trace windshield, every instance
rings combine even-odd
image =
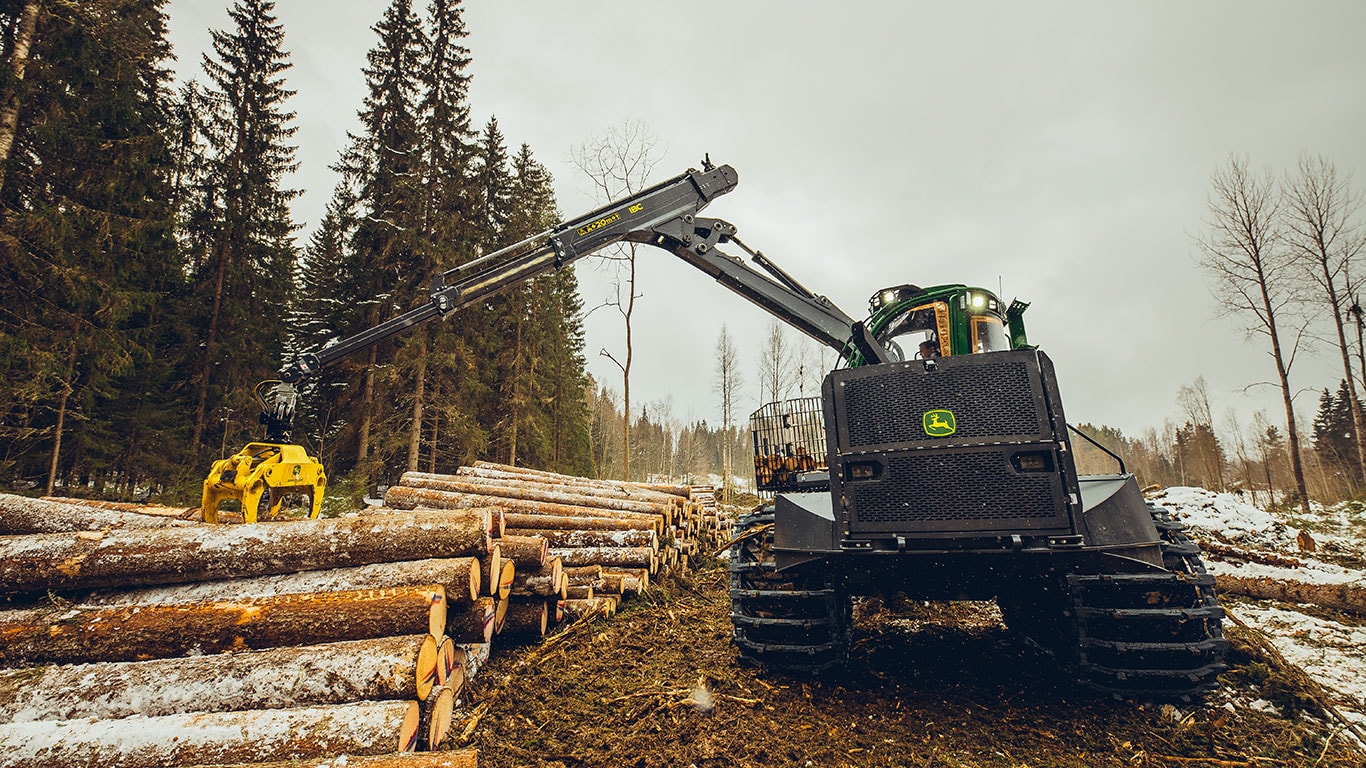
[[[943,302],[934,302],[910,309],[894,320],[877,338],[894,362],[952,354],[949,348],[948,319],[948,305]]]
[[[1001,319],[997,317],[988,315],[977,315],[972,317],[972,338],[973,352],[977,353],[1010,350],[1010,342]]]

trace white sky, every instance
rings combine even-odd
[[[525,141],[554,175],[561,211],[571,217],[597,206],[570,158],[572,149],[626,119],[644,121],[660,138],[659,180],[699,165],[704,153],[739,170],[740,186],[706,210],[738,226],[741,238],[858,319],[870,294],[884,285],[966,282],[1029,300],[1029,337],[1056,361],[1069,421],[1111,424],[1131,434],[1176,414],[1176,389],[1205,375],[1217,415],[1236,407],[1246,422],[1257,407],[1280,422],[1279,398],[1269,387],[1247,396],[1242,388],[1275,375],[1261,339],[1246,340],[1238,321],[1215,316],[1206,278],[1195,263],[1210,173],[1234,152],[1283,173],[1303,151],[1327,156],[1366,187],[1366,3],[1180,2],[889,3],[876,0],[657,3],[470,0],[464,4],[474,79],[470,97],[477,127],[495,114],[512,149]],[[756,358],[769,317],[663,251],[642,250],[633,392],[635,404],[672,397],[677,418],[718,420],[713,350],[723,321],[736,336],[748,385],[739,416],[758,403]],[[277,0],[291,61],[301,169],[291,184],[307,191],[295,207],[305,243],[336,184],[329,167],[343,147],[365,92],[362,68],[386,1]],[[227,29],[226,0],[170,0],[171,30],[182,76],[196,76],[210,28]],[[590,371],[620,390],[620,372],[597,351],[623,352],[619,317],[605,310],[589,318],[587,347]],[[1328,348],[1298,360],[1291,381],[1307,389],[1335,388],[1342,371]],[[610,290],[606,273],[585,262],[578,268],[586,306],[598,304]],[[1311,390],[1297,401],[1302,417],[1313,418],[1318,396]]]

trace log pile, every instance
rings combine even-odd
[[[435,748],[448,735],[459,694],[480,648],[457,645],[454,635],[484,642],[493,607],[479,605],[480,558],[488,556],[503,521],[493,510],[425,511],[326,520],[214,526],[183,522],[178,514],[0,495],[0,530],[31,530],[0,537],[0,668],[0,766],[144,766],[246,763],[348,755],[381,755]],[[435,764],[474,765],[472,754]]]
[[[465,681],[487,660],[492,642],[535,642],[556,622],[614,615],[621,600],[644,590],[664,569],[681,569],[724,537],[711,489],[591,480],[480,462],[450,475],[408,473],[386,493],[385,506],[352,517],[212,526],[195,519],[198,510],[0,495],[0,721],[0,766],[128,766],[218,764],[385,754],[437,749],[449,733]],[[473,754],[438,751],[448,765],[475,765]]]
[[[663,569],[687,569],[690,559],[725,539],[712,489],[582,478],[481,461],[449,475],[407,471],[385,494],[386,510],[457,509],[480,507],[503,511],[504,535],[493,541],[502,558],[516,563],[510,590],[498,597],[494,632],[507,632],[509,639],[535,640],[562,615],[575,619],[588,615],[613,615],[621,599],[644,590]]]

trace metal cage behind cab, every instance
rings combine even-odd
[[[799,473],[826,470],[826,439],[821,397],[806,397],[766,404],[751,414],[750,425],[753,438],[756,485],[758,490],[772,492],[796,490]]]

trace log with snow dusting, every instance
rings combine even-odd
[[[502,550],[502,555],[504,559],[514,562],[518,568],[540,568],[545,564],[548,558],[548,552],[549,544],[545,538],[533,536],[507,535],[497,540]]]
[[[1215,574],[1218,591],[1244,595],[1258,599],[1277,600],[1302,604],[1311,604],[1366,615],[1366,585],[1347,583],[1315,583],[1266,577],[1246,577],[1228,574]]]
[[[383,701],[273,710],[181,714],[156,717],[136,716],[114,720],[69,720],[56,724],[44,721],[0,725],[0,768],[160,768],[164,766],[255,762],[313,758],[343,754],[370,755],[412,750],[416,745],[420,711],[416,701]]]
[[[640,488],[652,490],[679,496],[683,498],[691,498],[694,487],[668,484],[642,483],[628,481],[608,479],[591,479],[569,476],[544,470],[540,470],[485,461],[476,461],[472,466],[477,469],[489,469],[536,477],[548,478],[552,480],[567,479],[611,486]]]
[[[448,621],[443,587],[429,586],[288,595],[231,602],[97,608],[20,609],[0,612],[0,659],[5,663],[85,663],[95,661],[130,661],[157,658],[413,634],[442,635]]]
[[[601,547],[648,547],[654,549],[659,549],[659,538],[653,529],[647,530],[575,530],[510,527],[506,533],[511,536],[533,536],[545,539],[550,547],[562,548]]]
[[[676,497],[669,497],[669,502],[632,498],[622,495],[598,493],[570,486],[554,486],[533,482],[484,480],[468,476],[428,475],[423,473],[409,472],[403,475],[399,484],[404,487],[437,490],[596,508],[668,516],[672,513]]]
[[[364,756],[345,754],[332,758],[310,760],[304,763],[296,760],[275,762],[204,766],[193,766],[189,768],[478,768],[478,751],[472,747],[463,749],[421,753],[406,753],[390,755]]]
[[[429,635],[410,635],[238,653],[137,661],[54,666],[32,669],[0,670],[0,723],[91,718],[106,720],[138,715],[157,716],[195,712],[271,709],[373,700],[425,699],[437,681],[440,656],[436,639]]]
[[[638,567],[648,569],[652,574],[658,567],[657,551],[649,547],[596,547],[566,548],[552,547],[549,554],[553,557],[560,557],[566,566],[576,566],[595,565],[622,567]]]
[[[105,509],[90,505],[54,500],[32,498],[10,494],[0,494],[0,535],[6,536],[81,531],[96,531],[115,528],[144,529],[175,527],[190,527],[196,524],[174,518],[139,514],[125,511]]]
[[[560,594],[564,580],[561,558],[549,558],[546,564],[539,569],[518,571],[512,585],[511,595],[522,597],[527,596],[550,596]]]
[[[631,521],[641,525],[663,529],[665,522],[663,515],[578,506],[572,504],[499,497],[459,492],[409,487],[396,485],[389,488],[385,495],[385,505],[400,509],[412,509],[416,507],[430,507],[444,509],[478,509],[490,506],[502,507],[508,514],[540,514],[561,517],[597,517]]]
[[[105,606],[158,605],[203,602],[220,602],[271,597],[277,595],[332,592],[438,584],[444,587],[448,604],[469,603],[478,596],[481,580],[480,561],[471,557],[458,558],[433,558],[285,574],[97,593],[74,603],[82,607]]]
[[[284,523],[220,526],[201,525],[147,530],[120,530],[0,537],[0,593],[39,592],[181,583],[439,557],[476,556],[488,550],[490,521],[487,513],[422,512]]]

